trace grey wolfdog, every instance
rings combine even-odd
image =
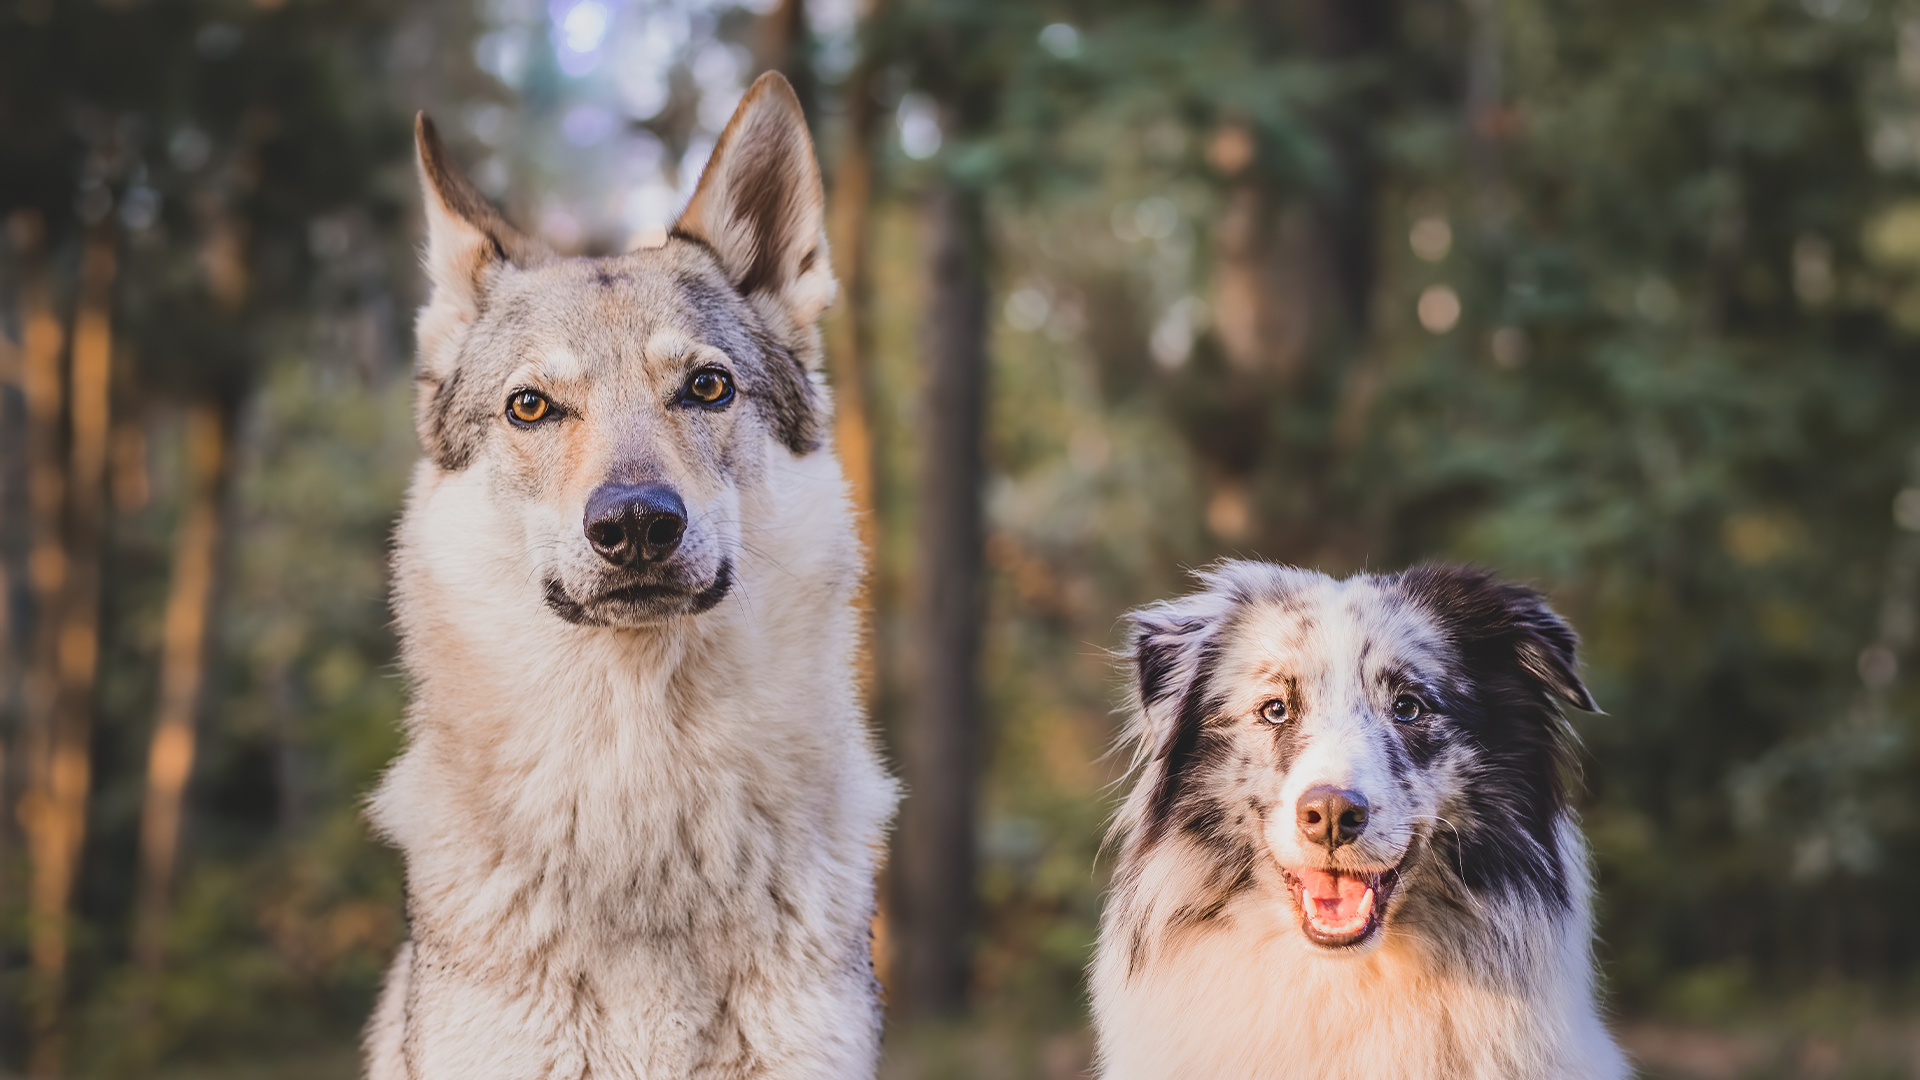
[[[1577,673],[1575,635],[1536,593],[1467,568],[1433,566],[1339,581],[1310,571],[1251,562],[1226,562],[1201,575],[1201,592],[1135,613],[1132,663],[1136,684],[1129,735],[1136,750],[1137,780],[1115,824],[1121,857],[1103,920],[1091,983],[1103,1078],[1121,1080],[1205,1077],[1211,1080],[1617,1080],[1628,1070],[1599,1015],[1591,950],[1590,881],[1586,846],[1567,803],[1564,775],[1575,746],[1561,707],[1595,708]]]
[[[874,1075],[881,1018],[868,944],[876,860],[896,798],[865,725],[855,688],[861,558],[842,470],[825,441],[830,411],[816,321],[836,293],[823,232],[821,183],[804,119],[786,81],[768,74],[745,95],[665,245],[610,258],[561,258],[511,228],[451,166],[429,120],[416,124],[433,291],[419,315],[416,427],[423,449],[397,533],[394,602],[412,694],[403,751],[372,796],[370,820],[404,855],[411,934],[394,961],[363,1042],[371,1078],[848,1078]]]

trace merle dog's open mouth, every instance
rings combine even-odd
[[[1398,877],[1398,868],[1372,872],[1361,872],[1316,868],[1282,868],[1282,872],[1301,915],[1303,931],[1315,944],[1330,948],[1345,948],[1361,944],[1376,934],[1384,923],[1385,913]]]

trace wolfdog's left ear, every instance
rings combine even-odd
[[[752,84],[720,138],[691,199],[670,234],[702,243],[711,249],[738,292],[750,299],[766,298],[801,332],[811,327],[835,296],[837,287],[829,264],[820,173],[799,101],[784,76],[769,71]]]
[[[466,333],[484,306],[487,292],[499,274],[510,267],[527,268],[549,257],[544,246],[515,230],[454,165],[431,119],[423,111],[415,117],[416,154],[428,234],[424,262],[434,289],[421,312],[418,330],[423,375],[428,382],[437,382],[449,376]]]

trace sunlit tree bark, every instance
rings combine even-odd
[[[30,880],[32,921],[28,933],[35,980],[29,992],[36,1031],[51,1027],[54,986],[48,985],[48,972],[64,964],[58,926],[43,925],[40,915],[47,879],[40,863],[39,809],[47,797],[58,683],[56,678],[61,606],[65,591],[67,556],[62,529],[67,481],[63,435],[65,405],[64,364],[65,330],[56,314],[45,259],[43,225],[38,215],[22,210],[9,221],[9,234],[23,272],[18,299],[22,332],[22,385],[25,409],[29,527],[27,569],[33,604],[32,636],[22,690],[22,719],[18,755],[22,794],[16,811],[33,861]]]
[[[861,17],[862,53],[843,87],[844,125],[829,177],[829,229],[832,258],[842,288],[838,309],[826,323],[829,373],[835,396],[835,442],[857,512],[861,543],[867,554],[864,587],[867,649],[862,653],[860,674],[869,717],[880,716],[890,656],[877,624],[890,599],[883,588],[878,443],[875,434],[871,260],[871,233],[874,191],[874,157],[880,109],[874,93],[881,62],[871,35],[886,0],[869,0]],[[894,936],[888,891],[882,888],[873,928],[873,964],[883,981],[891,978]]]
[[[845,128],[831,175],[829,224],[833,261],[843,289],[838,312],[829,322],[829,367],[835,391],[837,445],[861,518],[862,538],[869,552],[869,596],[876,582],[877,554],[878,466],[873,417],[871,233],[874,186],[874,155],[880,110],[874,91],[881,60],[869,43],[844,87]],[[884,7],[884,0],[871,0],[862,24],[870,30]]]
[[[778,70],[787,78],[811,123],[817,123],[818,90],[812,64],[812,38],[805,0],[781,0],[760,22],[759,59],[762,67]]]
[[[136,963],[150,974],[161,968],[180,838],[184,795],[196,752],[195,723],[208,665],[210,614],[215,594],[216,568],[231,449],[231,426],[223,407],[204,401],[189,410],[185,434],[184,506],[177,534],[173,572],[165,616],[159,704],[148,755],[146,792],[141,823],[140,887],[135,946]]]
[[[116,270],[116,236],[105,222],[94,229],[85,242],[73,326],[66,400],[69,442],[66,456],[63,571],[57,606],[42,613],[52,625],[51,703],[26,765],[28,784],[21,811],[32,865],[29,890],[30,954],[35,986],[30,1072],[37,1076],[58,1075],[62,1064],[62,1011],[71,942],[71,901],[85,834],[87,799],[91,784],[90,733],[99,644],[99,590],[110,422],[112,289]]]

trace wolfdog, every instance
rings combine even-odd
[[[1130,664],[1136,680],[1128,728],[1138,777],[1114,823],[1120,858],[1103,919],[1091,980],[1103,1078],[1304,1078],[1344,1080],[1618,1078],[1628,1071],[1598,1012],[1591,946],[1589,860],[1564,788],[1577,744],[1561,707],[1596,708],[1577,673],[1575,635],[1538,594],[1469,569],[1434,566],[1338,581],[1314,572],[1253,562],[1226,562],[1201,575],[1202,591],[1134,613]]]
[[[607,258],[561,258],[512,229],[450,164],[429,120],[416,122],[432,294],[418,316],[417,431],[424,449],[397,532],[393,577],[403,665],[413,684],[404,749],[371,797],[370,820],[404,854],[411,933],[392,965],[363,1042],[370,1077],[388,1078],[842,1078],[874,1075],[880,1022],[869,944],[876,860],[896,797],[861,715],[855,673],[861,557],[843,473],[825,441],[829,411],[816,321],[835,293],[823,232],[821,183],[804,119],[787,82],[768,74],[745,95],[665,245]]]

